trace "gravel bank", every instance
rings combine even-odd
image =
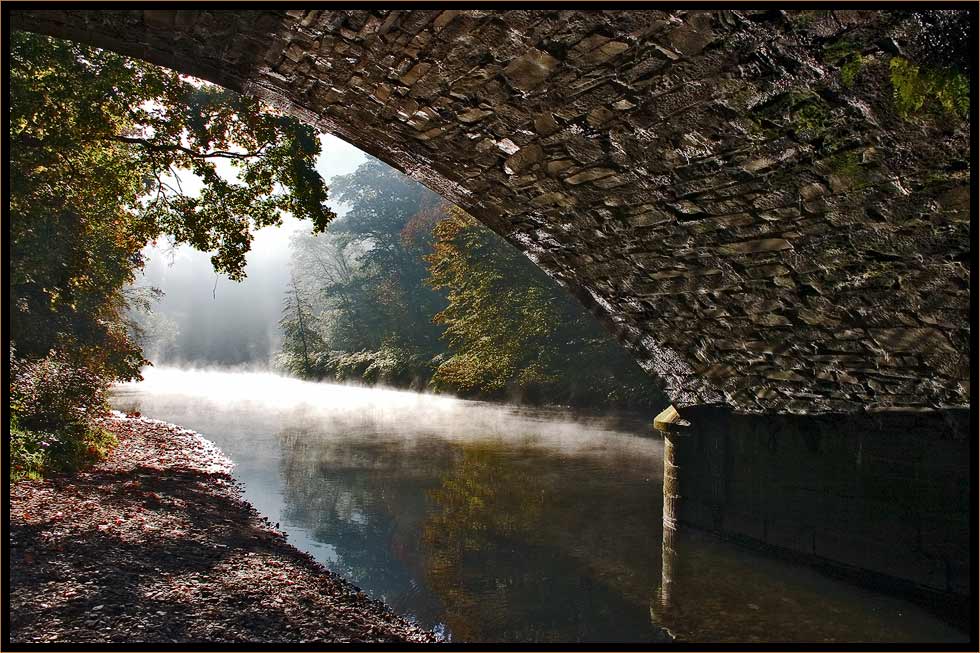
[[[105,462],[76,475],[10,484],[10,642],[434,642],[436,637],[393,613],[294,547],[247,503],[229,473],[231,464],[213,445],[196,433],[166,423],[116,414],[104,422],[119,438],[119,446]]]

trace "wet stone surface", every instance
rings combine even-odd
[[[117,417],[107,419],[104,425],[118,436],[119,446],[105,462],[76,475],[53,478],[42,482],[24,481],[10,485],[9,593],[11,643],[140,642],[433,642],[435,636],[399,617],[286,542],[285,537],[242,500],[240,488],[229,475],[230,462],[198,434],[157,420]]]

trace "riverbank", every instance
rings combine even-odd
[[[199,434],[166,423],[117,413],[103,422],[118,438],[119,446],[101,463],[81,473],[38,481],[21,481],[10,485],[10,639],[12,643],[68,642],[434,642],[435,636],[399,617],[297,549],[242,498],[241,489],[230,476],[231,462]]]

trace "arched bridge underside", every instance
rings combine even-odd
[[[903,11],[712,11],[408,10],[378,11],[32,10],[13,8],[12,26],[68,38],[149,60],[255,96],[347,140],[426,184],[500,233],[587,304],[665,387],[677,405],[723,404],[742,412],[813,413],[969,405],[970,147],[968,119],[925,95],[916,99],[915,77],[970,43],[931,42],[919,14]]]

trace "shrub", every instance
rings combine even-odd
[[[10,358],[11,382],[9,399],[11,479],[36,478],[48,473],[72,471],[84,465],[104,457],[115,443],[114,436],[98,425],[97,419],[107,411],[106,394],[109,384],[104,378],[73,362],[66,353],[53,351],[41,360],[16,359],[12,348]]]
[[[106,395],[109,385],[106,380],[86,368],[72,362],[66,354],[52,350],[47,356],[39,360],[17,360],[12,351],[10,360],[12,381],[10,392],[10,407],[20,427],[29,430],[62,430],[102,415],[107,410]]]
[[[9,452],[11,464],[11,478],[15,480],[22,478],[40,478],[43,473],[46,454],[45,449],[50,446],[50,441],[42,439],[44,434],[21,430],[18,426],[16,418],[12,416],[10,421],[9,442]]]

